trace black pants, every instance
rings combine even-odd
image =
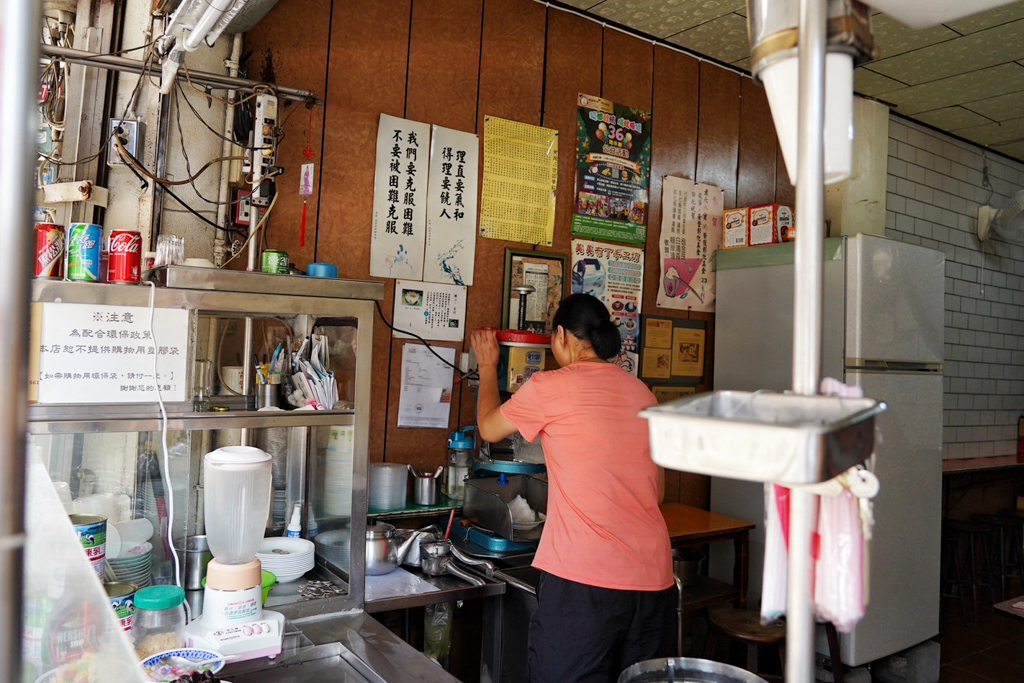
[[[675,586],[662,591],[636,591],[599,588],[566,580],[543,572],[538,585],[538,608],[531,621],[529,633],[529,661],[530,683],[615,683],[623,670],[633,664],[647,659],[676,656],[678,624],[677,612],[678,592]]]

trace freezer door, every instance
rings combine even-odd
[[[848,289],[846,343],[847,366],[860,366],[865,361],[890,361],[912,363],[939,363],[943,360],[945,278],[944,273],[944,255],[940,252],[871,235],[861,234],[847,240],[847,285]]]
[[[847,372],[847,383],[863,387],[865,395],[889,403],[889,410],[876,419],[880,431],[873,468],[880,481],[881,488],[874,505],[875,522],[870,555],[869,603],[864,618],[852,633],[841,636],[842,661],[848,665],[855,666],[895,653],[932,638],[939,630],[942,444],[942,377],[938,374]]]

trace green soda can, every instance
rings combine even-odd
[[[276,274],[288,274],[289,270],[289,257],[286,252],[279,250],[264,250],[261,256],[261,270],[263,273]]]

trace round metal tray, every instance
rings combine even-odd
[[[629,667],[619,676],[618,683],[767,683],[764,679],[738,667],[709,660],[694,658],[664,658],[643,661]]]

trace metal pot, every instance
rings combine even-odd
[[[675,574],[679,579],[683,587],[691,587],[696,585],[700,581],[699,569],[700,565],[704,558],[704,554],[696,548],[688,547],[673,549],[673,566]]]
[[[419,539],[419,532],[413,532],[406,541],[402,542],[394,526],[385,523],[367,525],[365,534],[366,542],[365,569],[366,575],[383,575],[391,572],[399,566],[410,549]]]
[[[767,683],[764,679],[749,672],[734,666],[709,660],[693,658],[669,658],[642,661],[627,668],[619,677],[617,683],[669,683],[674,681],[690,683]]]

